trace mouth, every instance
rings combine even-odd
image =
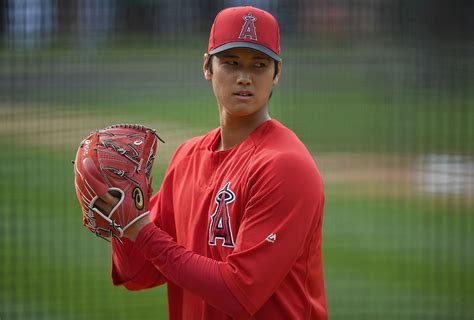
[[[239,92],[235,92],[234,95],[238,97],[249,98],[247,97],[251,97],[254,95],[249,91],[237,91]]]

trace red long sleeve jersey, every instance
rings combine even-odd
[[[168,233],[181,245],[198,254],[220,261],[219,269],[228,288],[254,319],[327,319],[327,312],[323,276],[322,251],[322,222],[324,202],[323,184],[318,170],[310,154],[294,133],[275,120],[268,120],[253,132],[239,145],[224,151],[215,151],[220,139],[220,129],[215,129],[206,135],[192,139],[178,148],[170,164],[159,193],[152,199],[151,217],[155,224]],[[199,297],[170,282],[168,282],[169,319],[229,319],[226,315],[205,302]],[[130,270],[130,279],[123,280],[113,271],[114,282],[119,285],[128,280],[131,289],[147,288],[163,283],[165,279],[154,266],[148,263],[132,248],[129,253],[129,263],[120,266],[121,270]]]

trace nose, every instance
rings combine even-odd
[[[241,85],[250,85],[252,82],[251,77],[249,73],[244,71],[240,71],[242,72],[239,72],[237,79],[238,84]]]

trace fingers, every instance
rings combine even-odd
[[[119,199],[113,196],[108,192],[101,196],[100,195],[100,199],[101,199],[108,204],[114,206],[118,203]]]
[[[118,203],[119,199],[113,196],[109,193],[107,191],[107,193],[101,196],[96,200],[95,205],[98,208],[103,212],[108,214],[115,206]]]

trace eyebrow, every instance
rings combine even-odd
[[[241,58],[240,56],[236,55],[229,54],[225,54],[220,56],[223,58]],[[271,59],[269,57],[263,56],[253,56],[252,59],[265,60]]]

